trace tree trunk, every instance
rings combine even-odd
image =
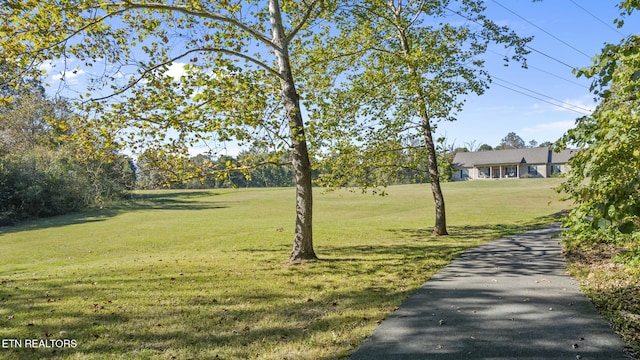
[[[313,248],[312,223],[312,188],[311,169],[304,129],[304,125],[300,109],[299,97],[296,90],[291,68],[288,50],[288,45],[282,24],[282,19],[278,0],[269,0],[269,7],[272,29],[273,41],[278,48],[274,49],[279,69],[282,94],[290,129],[292,145],[292,163],[295,174],[296,188],[296,223],[293,248],[289,261],[294,262],[305,260],[313,260],[317,258]]]
[[[428,113],[427,101],[425,97],[420,78],[417,74],[415,68],[410,64],[411,52],[411,48],[405,33],[405,29],[401,27],[397,27],[399,37],[405,57],[409,60],[407,66],[409,73],[414,81],[415,92],[418,102],[418,110],[420,114],[422,131],[425,139],[425,146],[428,156],[428,164],[430,183],[435,205],[436,214],[433,235],[436,236],[448,235],[446,224],[445,201],[441,189],[437,160],[437,156],[433,139],[430,121],[430,117]],[[396,19],[400,20],[399,11],[392,6]]]
[[[432,190],[435,206],[436,213],[435,220],[435,224],[433,232],[434,236],[448,235],[446,221],[445,203],[440,184],[440,180],[437,161],[437,156],[433,139],[432,132],[428,117],[423,113],[421,120],[421,126],[425,140],[425,145],[428,156],[428,164],[431,189]]]

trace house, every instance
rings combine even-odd
[[[548,147],[517,149],[472,152],[456,152],[453,163],[454,170],[453,181],[485,179],[510,179],[533,178],[545,178],[568,171],[568,162],[576,150],[565,149],[557,153]]]

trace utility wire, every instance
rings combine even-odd
[[[557,102],[562,105],[553,104],[567,109],[569,109],[565,106],[569,106],[584,112],[589,113],[591,112],[591,110],[578,106],[570,104],[552,97],[519,85],[509,81],[500,78],[495,76],[491,76],[492,78],[504,83],[508,84],[532,93],[546,98]]]
[[[563,77],[540,68],[527,64],[527,67],[547,74],[549,75],[557,78],[564,81],[575,85],[581,87],[585,89],[589,89],[589,86],[587,86],[583,84],[577,82]]]
[[[562,104],[558,104],[532,95],[516,89],[510,87],[496,82],[493,83],[493,84],[523,95],[549,104],[567,110],[583,115],[590,115],[592,111],[585,112],[581,110],[577,110],[572,108],[567,107]]]
[[[513,11],[508,8],[500,3],[496,0],[491,1],[500,6],[511,13],[516,16],[545,33],[560,42],[569,47],[575,51],[585,56],[591,60],[591,56],[585,53],[573,46],[566,42],[549,32],[538,26],[532,22]]]
[[[574,5],[582,10],[609,28],[623,37],[627,37],[617,29],[612,26],[608,23],[604,21],[597,16],[586,9],[577,3],[573,0],[568,0]]]
[[[539,54],[544,56],[561,64],[573,70],[575,67],[568,64],[554,57],[536,49],[531,47],[527,45],[525,45],[525,47]]]
[[[494,76],[490,76],[494,79],[505,82],[529,92],[529,93],[519,90],[513,88],[493,81],[492,84],[496,85],[520,94],[549,104],[567,110],[583,115],[587,115],[592,114],[590,110],[573,105],[564,102],[548,96],[509,82]],[[575,67],[572,66],[562,61],[531,47],[527,45],[525,46],[532,51],[536,52],[557,62],[573,70]],[[446,7],[446,10],[476,24],[481,25],[476,21],[463,15],[458,12]],[[545,97],[554,101],[556,103],[540,98]],[[531,93],[538,94],[540,97],[529,94]],[[567,107],[572,105],[574,108]],[[570,80],[562,79],[568,81]],[[493,51],[491,52],[498,53]],[[555,75],[553,76],[560,77]]]
[[[589,89],[589,87],[585,85],[578,82],[574,81],[553,73],[551,72],[529,64],[527,64],[527,69],[533,69],[542,72],[559,79],[577,86],[587,89]],[[499,53],[499,52],[489,49],[487,49],[487,51],[493,53],[502,57],[506,59],[507,55]]]
[[[536,49],[528,45],[525,45],[526,48],[532,51],[540,54],[565,66],[572,70],[575,68],[575,67],[568,64],[554,57]],[[449,7],[445,7],[446,10],[465,19],[478,25],[483,26],[483,24],[481,24],[473,19],[470,18],[465,16],[459,12],[451,9]]]

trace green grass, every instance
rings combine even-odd
[[[434,208],[428,184],[389,187],[386,198],[343,191],[322,194],[318,189],[314,199],[314,244],[321,261],[297,265],[286,264],[292,247],[294,215],[294,191],[290,189],[140,192],[134,201],[94,211],[84,212],[0,229],[0,339],[74,339],[76,348],[0,349],[0,359],[60,358],[65,359],[328,359],[347,357],[399,304],[433,274],[466,249],[492,239],[550,224],[564,207],[551,187],[558,185],[559,180],[541,180],[450,183],[444,186],[450,236],[431,238]]]

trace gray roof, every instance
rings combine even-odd
[[[579,150],[573,149],[565,149],[558,152],[552,151],[552,158],[551,163],[557,164],[561,164],[568,163],[569,159]]]
[[[537,148],[514,149],[504,150],[498,150],[475,152],[460,152],[456,153],[453,163],[454,167],[469,167],[487,165],[497,165],[518,164],[522,163],[531,164],[562,163],[566,163],[575,150],[563,150],[559,153],[555,153],[548,147],[541,147]]]

